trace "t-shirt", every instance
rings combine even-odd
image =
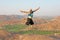
[[[33,16],[33,12],[29,14],[28,13],[28,18],[32,18]]]

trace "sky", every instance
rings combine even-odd
[[[32,8],[33,10],[39,7],[41,8],[36,12],[35,11],[34,15],[41,16],[60,16],[60,0],[0,0],[0,15],[27,15],[25,14],[20,12],[19,10],[25,10],[26,11]]]

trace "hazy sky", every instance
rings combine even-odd
[[[12,15],[10,14],[14,15],[19,14],[19,15],[24,13],[19,12],[20,8],[22,10],[29,10],[30,8],[35,9],[35,8],[40,7],[40,10],[35,13],[34,14],[34,15],[43,16],[60,16],[60,0],[0,0],[0,15]]]

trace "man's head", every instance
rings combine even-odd
[[[30,12],[32,12],[32,9],[30,9]]]

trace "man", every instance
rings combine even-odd
[[[33,25],[34,23],[32,19],[33,17],[33,13],[40,9],[40,7],[38,7],[38,8],[34,10],[30,9],[29,11],[24,11],[20,10],[20,12],[25,13],[29,14],[28,15],[28,16],[27,20],[26,25]]]

